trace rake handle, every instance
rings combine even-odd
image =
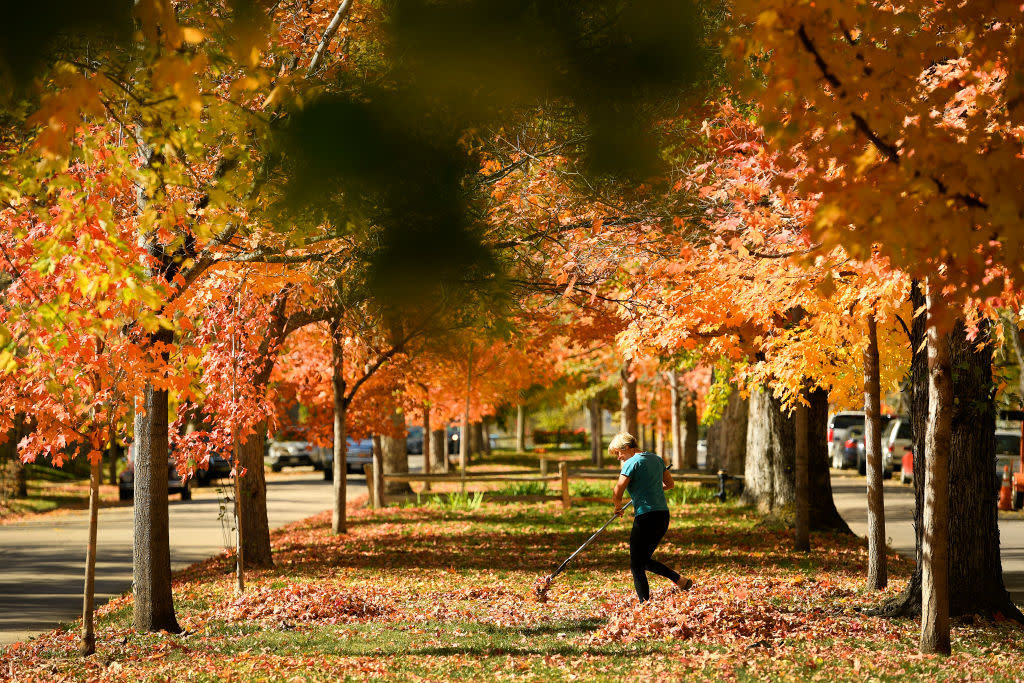
[[[550,575],[549,580],[552,580],[562,572],[566,566],[594,540],[608,526],[624,512],[629,506],[633,505],[633,501],[631,500],[625,504],[603,525],[574,552]]]

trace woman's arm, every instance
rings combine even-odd
[[[666,469],[663,474],[663,490],[669,490],[674,488],[675,484],[674,480],[669,470]]]
[[[619,474],[620,475],[613,489],[613,506],[616,511],[619,511],[622,506],[622,498],[630,480],[628,476]],[[621,512],[618,514],[621,516]]]

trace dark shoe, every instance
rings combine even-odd
[[[681,577],[676,583],[679,589],[683,591],[687,591],[691,589],[693,585],[692,579],[688,577]]]

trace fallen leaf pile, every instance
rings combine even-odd
[[[346,589],[318,584],[291,584],[282,588],[259,587],[218,607],[214,612],[229,622],[252,621],[281,624],[300,622],[316,622],[330,624],[364,622],[371,619],[388,618],[396,612],[395,608],[385,602],[386,597],[378,592]]]

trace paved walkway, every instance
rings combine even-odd
[[[899,484],[897,479],[885,481],[885,495],[886,535],[889,546],[901,554],[913,559],[915,554],[915,539],[913,525],[914,495],[912,486]],[[1000,542],[1004,581],[1005,585],[1018,606],[1024,606],[1024,512],[1000,512]],[[840,513],[857,535],[866,536],[867,527],[866,479],[849,471],[832,471],[832,483],[836,505]]]
[[[80,616],[87,531],[87,513],[81,512],[0,526],[0,646],[20,640]],[[193,500],[184,503],[175,495],[170,502],[170,532],[172,568],[176,570],[212,556],[233,545],[220,519],[220,502],[215,488],[195,489]],[[96,594],[98,604],[131,589],[133,532],[132,507],[102,508],[99,513]],[[270,526],[274,528],[318,513],[332,506],[332,488],[319,472],[285,472],[268,480],[268,510]],[[364,494],[366,489],[363,477],[349,476],[350,496]]]

